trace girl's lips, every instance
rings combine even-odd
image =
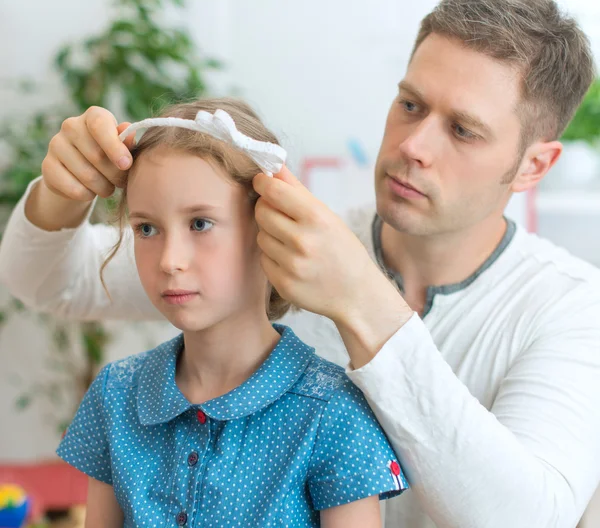
[[[178,305],[186,303],[190,301],[195,298],[198,294],[198,292],[187,290],[165,290],[161,295],[164,300],[169,304]]]

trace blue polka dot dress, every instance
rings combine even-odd
[[[231,392],[199,405],[191,405],[175,384],[176,361],[183,346],[183,335],[178,336],[150,351],[107,365],[93,382],[57,451],[61,458],[93,478],[111,485],[124,514],[126,527],[188,526],[193,527],[319,527],[319,511],[374,495],[386,499],[402,493],[407,484],[393,451],[362,394],[345,375],[342,369],[320,358],[287,327],[275,325],[282,337],[269,357],[249,379]]]

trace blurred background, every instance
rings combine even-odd
[[[433,8],[437,1],[377,0],[305,0],[301,2],[222,0],[19,0],[0,0],[0,233],[11,210],[31,180],[37,176],[49,142],[65,117],[81,114],[92,103],[108,107],[120,121],[145,118],[167,101],[196,94],[241,96],[250,102],[278,135],[289,152],[289,167],[322,199],[338,212],[373,201],[372,174],[387,111],[402,78],[421,18]],[[85,498],[84,480],[54,458],[54,449],[89,383],[103,363],[155,346],[175,332],[164,323],[70,323],[31,313],[0,289],[0,506],[24,503],[19,490],[1,486],[9,481],[27,488],[31,521],[43,526],[77,526],[81,521],[81,511],[63,512]],[[537,232],[595,264],[600,264],[600,153],[600,87],[595,83],[565,136],[565,155],[535,193],[516,196],[506,212],[529,230]],[[577,17],[591,40],[595,56],[600,57],[600,4],[595,0],[561,0],[561,5]],[[581,526],[600,526],[592,506]]]

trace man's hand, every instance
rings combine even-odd
[[[129,149],[133,143],[134,137],[129,137],[125,144],[119,139],[118,134],[127,127],[129,123],[118,125],[114,116],[107,110],[97,107],[90,107],[82,116],[68,118],[63,122],[60,132],[54,136],[50,142],[47,154],[42,164],[43,183],[52,192],[64,198],[84,202],[91,202],[96,196],[107,197],[114,193],[115,188],[123,185],[126,170],[130,167],[132,159]]]
[[[349,229],[338,216],[317,199],[285,167],[273,179],[259,173],[254,180],[254,188],[261,196],[256,206],[256,218],[259,228],[258,243],[263,252],[262,265],[270,282],[284,298],[303,309],[326,316],[334,321],[343,337],[355,368],[369,361],[396,330],[409,319],[412,313],[396,289],[377,267],[360,241]]]
[[[107,197],[113,194],[115,187],[123,186],[127,169],[131,166],[132,158],[129,150],[134,142],[134,136],[129,137],[124,144],[117,135],[130,124],[124,123],[118,125],[114,116],[107,110],[97,107],[92,107],[80,116],[68,118],[63,122],[60,132],[54,136],[50,142],[47,155],[42,163],[42,180],[33,187],[25,205],[25,216],[36,226],[47,231],[57,231],[63,228],[75,228],[84,220],[91,203],[96,196]]]
[[[254,178],[254,188],[261,196],[256,206],[256,219],[260,229],[258,243],[263,252],[263,267],[271,283],[282,296],[302,308],[328,317],[335,321],[346,318],[349,307],[357,302],[364,285],[365,278],[376,270],[365,248],[358,239],[337,216],[315,197],[284,167],[281,172],[272,179],[260,174]]]

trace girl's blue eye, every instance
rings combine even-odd
[[[151,225],[146,223],[144,224],[140,224],[138,227],[138,231],[142,237],[149,237],[155,234],[155,228]]]
[[[199,219],[194,219],[192,223],[192,228],[193,230],[201,232],[206,231],[211,228],[213,224],[209,221],[208,220],[197,218]]]

